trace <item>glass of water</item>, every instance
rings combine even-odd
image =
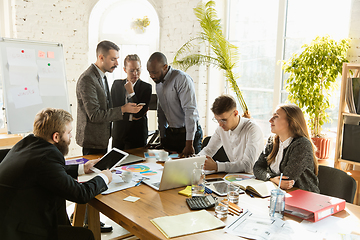
[[[239,191],[238,193],[239,188],[240,187],[236,186],[235,185],[230,183],[229,185],[228,183],[227,190],[227,194],[228,200],[232,203],[237,204],[239,201]]]
[[[218,198],[216,199],[215,210],[215,217],[222,219],[227,218],[228,210],[228,203],[229,203],[227,199],[225,198]]]
[[[285,201],[285,191],[284,191],[280,189],[273,189],[271,192],[270,202],[269,215],[271,217],[283,218],[284,217]]]

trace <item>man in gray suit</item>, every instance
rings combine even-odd
[[[115,43],[108,41],[103,41],[98,44],[96,51],[97,57],[97,61],[88,68],[80,77],[77,83],[76,89],[77,101],[77,118],[76,141],[83,149],[83,155],[94,154],[102,154],[106,153],[109,139],[111,135],[111,121],[123,120],[123,113],[138,113],[142,108],[142,106],[137,106],[136,103],[128,103],[122,106],[112,108],[112,102],[107,81],[105,74],[107,72],[113,72],[118,65],[119,52],[119,48]]]

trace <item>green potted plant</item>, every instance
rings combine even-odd
[[[303,50],[301,54],[293,54],[291,58],[287,61],[283,61],[283,68],[285,72],[290,74],[286,82],[286,89],[289,94],[287,100],[298,105],[308,117],[308,123],[314,143],[318,149],[317,153],[317,157],[321,159],[329,158],[330,139],[324,140],[324,136],[321,133],[322,129],[322,125],[330,120],[326,110],[331,107],[329,101],[331,94],[336,86],[336,78],[341,74],[343,62],[349,62],[346,58],[347,51],[349,47],[349,39],[344,39],[336,41],[328,36],[318,36],[309,44],[302,45]]]
[[[211,64],[224,71],[226,79],[235,93],[242,109],[244,117],[250,118],[250,114],[244,99],[236,81],[238,77],[233,71],[238,61],[238,48],[227,40],[223,34],[219,19],[217,18],[217,14],[215,8],[215,2],[211,0],[206,3],[200,2],[196,8],[194,8],[194,12],[200,23],[202,30],[199,35],[191,39],[182,46],[176,53],[172,64],[181,68],[185,71],[192,66],[197,65],[206,65]],[[199,45],[205,45],[206,53],[200,53],[193,48]]]

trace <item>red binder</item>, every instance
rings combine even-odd
[[[308,221],[315,222],[345,209],[345,200],[334,197],[324,195],[306,191],[300,189],[287,193],[285,197],[285,213],[302,218]]]

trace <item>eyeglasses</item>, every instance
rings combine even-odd
[[[225,125],[230,117],[235,111],[235,109],[229,116],[229,117],[225,119],[221,119],[219,120],[214,117],[212,119],[215,123],[219,123],[220,125],[220,123],[224,125]]]
[[[135,71],[138,75],[141,71],[141,69],[132,69],[128,71],[131,73],[135,73]]]

